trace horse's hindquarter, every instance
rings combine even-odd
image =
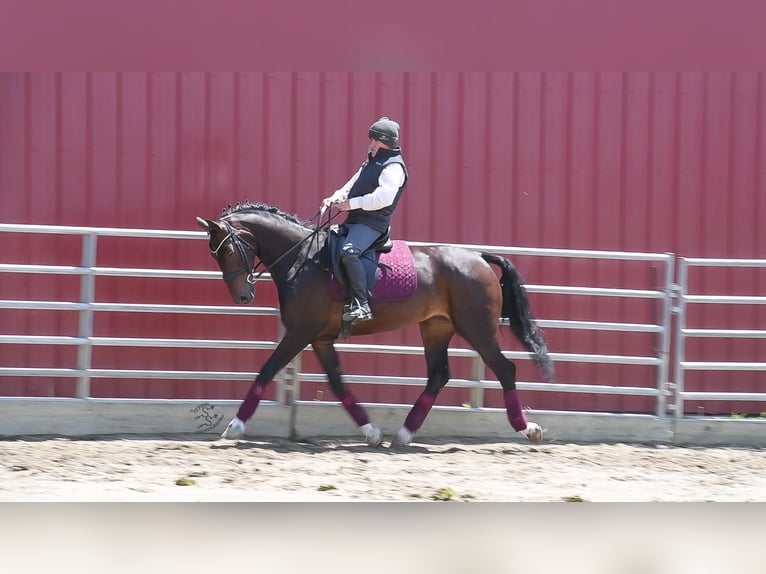
[[[450,316],[461,310],[471,314],[480,313],[499,318],[502,306],[502,293],[497,275],[492,267],[481,257],[480,253],[459,247],[439,246],[429,253],[432,281],[442,293],[442,298],[449,303]]]

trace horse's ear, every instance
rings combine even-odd
[[[199,226],[206,231],[209,232],[214,223],[210,220],[199,217],[196,217],[196,220]]]

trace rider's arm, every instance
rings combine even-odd
[[[362,169],[362,166],[357,171],[342,187],[335,191],[332,195],[327,198],[327,203],[337,203],[345,200],[346,199],[351,188],[358,178]]]
[[[384,168],[379,177],[378,182],[378,187],[372,192],[363,196],[353,198],[349,200],[349,207],[352,209],[361,209],[367,211],[375,211],[391,205],[396,197],[398,191],[405,181],[405,174],[402,165],[397,163],[392,163]]]

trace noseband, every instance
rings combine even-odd
[[[254,286],[256,279],[255,274],[256,270],[262,263],[260,260],[256,266],[248,267],[247,249],[254,253],[253,261],[255,258],[256,248],[254,247],[237,235],[235,229],[226,221],[220,221],[225,225],[228,231],[226,235],[215,249],[211,249],[211,255],[217,259],[219,252],[227,240],[231,239],[233,245],[239,254],[242,265],[241,268],[235,271],[223,274],[223,280],[228,282],[244,273],[248,273],[246,281]]]

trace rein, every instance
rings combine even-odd
[[[329,217],[323,225],[321,221],[326,208],[323,206],[309,221],[317,220],[316,226],[310,234],[289,248],[271,264],[267,265],[259,258],[258,263],[249,268],[246,253],[248,249],[254,253],[254,261],[257,254],[257,249],[237,234],[235,229],[224,217],[220,221],[226,226],[228,233],[215,250],[211,249],[211,254],[217,258],[219,252],[223,245],[228,239],[232,239],[232,244],[236,247],[242,263],[242,267],[235,271],[223,274],[223,279],[227,282],[244,273],[249,273],[246,279],[252,286],[267,271],[271,269],[291,252],[310,239],[318,238],[319,231],[323,230],[330,226],[331,221],[340,214],[340,210]],[[261,265],[265,267],[256,275],[256,271]]]

